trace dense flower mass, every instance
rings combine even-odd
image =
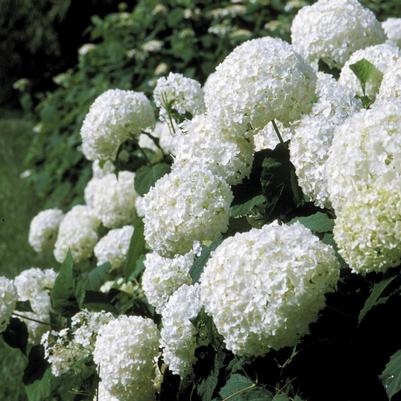
[[[356,198],[349,201],[336,220],[334,231],[334,237],[339,249],[340,254],[349,265],[353,271],[366,274],[373,271],[382,272],[401,263],[401,242],[399,232],[401,224],[401,199],[399,191],[373,190],[374,191],[360,193]]]
[[[273,125],[272,122],[267,123],[254,137],[255,151],[259,151],[265,149],[274,149],[280,142],[279,137],[278,137]],[[279,132],[283,141],[287,141],[292,138],[292,133],[291,128],[285,127],[282,123],[278,122],[276,124]]]
[[[85,197],[87,204],[93,208],[93,212],[106,228],[116,228],[131,223],[135,217],[135,202],[137,195],[134,188],[135,173],[127,171],[121,171],[117,174],[108,174],[99,179],[92,179],[89,184],[85,192]]]
[[[102,264],[108,262],[111,264],[111,269],[114,270],[120,268],[125,261],[134,229],[132,226],[124,226],[123,228],[110,230],[104,237],[99,240],[94,249],[94,253],[97,259],[98,264]]]
[[[10,318],[15,308],[17,300],[17,292],[12,280],[8,279],[4,277],[0,277],[0,333],[2,333],[6,328],[8,324]]]
[[[57,236],[59,226],[64,216],[63,212],[59,209],[47,209],[37,214],[32,220],[30,226],[28,239],[29,243],[36,252],[42,252],[46,250],[52,249],[55,243]]]
[[[177,254],[184,254],[190,251],[195,241],[210,240],[216,239],[219,234],[227,230],[229,215],[229,209],[233,196],[229,186],[223,179],[213,174],[207,169],[189,166],[178,169],[173,169],[171,173],[167,174],[157,181],[155,185],[144,197],[143,203],[145,231],[145,238],[150,248],[163,256],[171,257]]]
[[[193,79],[188,78],[179,73],[169,73],[168,77],[163,77],[159,78],[153,93],[155,103],[161,112],[161,118],[163,121],[167,121],[169,112],[172,111],[178,113],[181,117],[192,116],[203,113],[205,110],[203,95],[203,91],[200,83]]]
[[[361,84],[357,77],[350,68],[351,65],[363,59],[365,59],[375,66],[379,72],[378,74],[372,74],[366,85],[365,94],[373,99],[375,98],[380,86],[382,79],[382,74],[392,67],[396,61],[401,57],[401,51],[398,47],[388,44],[382,44],[355,51],[341,70],[339,81],[340,84],[350,89],[355,94],[360,96],[364,95]]]
[[[150,401],[154,399],[154,390],[152,382],[154,375],[154,358],[158,355],[159,332],[152,320],[136,316],[121,316],[101,328],[97,336],[94,354],[94,360],[100,370],[100,377],[104,386],[109,393],[121,401],[128,401],[134,399],[138,401]]]
[[[242,136],[249,128],[258,130],[262,128],[271,120],[275,119],[288,123],[299,118],[301,114],[310,111],[315,91],[316,76],[312,68],[292,49],[291,45],[281,40],[268,37],[250,40],[235,48],[217,68],[209,80],[205,93],[205,100],[207,111],[217,128],[230,130],[232,135]]]
[[[290,143],[291,160],[295,167],[299,185],[305,194],[319,207],[330,207],[326,173],[326,162],[328,158],[334,135],[335,128],[351,115],[360,110],[362,106],[361,102],[353,97],[348,90],[340,85],[329,75],[322,73],[318,73],[317,93],[318,99],[314,105],[310,114],[304,117],[292,127],[293,137]]]
[[[154,306],[158,313],[162,312],[169,298],[178,288],[184,284],[191,284],[192,281],[189,272],[195,256],[193,251],[184,255],[180,255],[173,258],[166,258],[161,256],[154,252],[147,254],[144,262],[145,270],[142,279],[142,286],[149,303]]]
[[[162,313],[162,321],[163,327],[161,331],[161,339],[160,343],[163,350],[163,357],[165,362],[173,373],[178,375],[182,378],[186,378],[187,375],[191,373],[192,366],[195,361],[196,337],[196,329],[191,320],[196,318],[200,311],[202,306],[200,298],[200,289],[198,283],[193,286],[183,285],[171,296]]]
[[[127,139],[134,136],[139,136],[141,130],[154,125],[154,115],[152,107],[149,101],[143,93],[116,89],[112,89],[105,92],[97,98],[91,106],[81,128],[82,143],[82,149],[85,156],[88,160],[114,160],[119,146]]]
[[[375,188],[398,190],[401,173],[399,162],[401,155],[401,102],[381,102],[376,104],[369,110],[364,110],[352,116],[336,129],[329,157],[326,164],[327,182],[331,203],[338,214],[347,202],[352,199],[356,193],[369,191]]]
[[[388,18],[388,19],[383,22],[382,21],[382,26],[386,35],[388,39],[388,42],[396,45],[400,47],[401,47],[401,18]]]
[[[190,121],[183,123],[181,127],[181,133],[178,137],[176,146],[175,157],[175,164],[176,168],[180,168],[188,164],[209,169],[213,173],[225,179],[231,186],[240,183],[244,177],[249,176],[252,167],[254,148],[252,141],[244,138],[233,138],[228,135],[224,135],[221,131],[217,131],[212,121],[205,115],[195,117]]]
[[[73,257],[74,261],[78,262],[90,258],[93,252],[93,248],[97,242],[98,238],[97,230],[99,226],[100,222],[91,209],[88,206],[78,205],[72,208],[65,216],[60,225],[57,239],[54,250],[54,255],[56,260],[61,263],[63,262],[67,254],[68,250],[70,250]]]
[[[236,355],[253,356],[263,355],[270,350],[295,345],[301,336],[309,333],[309,324],[316,320],[319,311],[325,304],[325,293],[334,290],[339,276],[339,264],[331,247],[324,244],[306,228],[298,223],[288,226],[275,223],[227,238],[216,250],[209,260],[201,277],[201,296],[207,313],[211,315],[218,331],[224,338],[226,347]]]
[[[354,52],[365,47],[385,42],[385,35],[380,23],[369,9],[365,8],[356,0],[320,0],[310,6],[303,7],[294,18],[291,28],[291,39],[296,50],[311,62],[316,63],[321,60],[331,67],[341,68]]]
[[[381,83],[379,92],[377,97],[377,101],[388,100],[399,98],[401,98],[401,58],[390,68],[383,74],[383,78]]]

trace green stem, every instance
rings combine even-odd
[[[50,323],[41,321],[36,319],[24,316],[19,314],[15,312],[13,312],[13,316],[23,319],[29,320],[37,323],[45,325],[50,326]]]
[[[278,138],[281,144],[284,144],[284,142],[279,130],[275,121],[273,120],[271,120],[271,121],[273,125],[273,127]]]

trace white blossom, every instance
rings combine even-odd
[[[377,102],[394,99],[401,98],[401,59],[399,59],[393,66],[386,70],[383,76],[379,91],[377,98]]]
[[[389,42],[401,47],[401,18],[389,18],[382,22],[382,26],[387,37]]]
[[[12,280],[0,276],[0,333],[2,333],[6,328],[9,322],[9,320],[15,308],[17,300],[17,292]]]

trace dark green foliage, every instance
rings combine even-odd
[[[394,397],[393,396],[400,392],[401,388],[401,349],[391,356],[391,357],[384,370],[381,375],[381,379],[390,400]]]
[[[142,167],[137,170],[135,176],[135,189],[138,194],[142,196],[146,194],[159,178],[171,171],[170,170],[170,165],[166,163],[157,163],[157,164],[145,166]]]
[[[138,269],[141,269],[140,265],[136,266],[142,256],[146,253],[145,245],[144,232],[144,224],[142,220],[138,218],[134,224],[134,232],[131,238],[130,244],[127,257],[123,269],[125,278],[130,278],[128,277],[137,278],[139,275]]]
[[[28,332],[25,324],[20,319],[12,317],[10,320],[8,325],[6,329],[2,334],[4,340],[10,347],[15,348],[20,350],[24,353],[26,353],[28,340]]]

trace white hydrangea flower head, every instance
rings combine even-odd
[[[131,240],[134,230],[134,226],[124,226],[123,228],[110,230],[106,235],[99,240],[94,249],[94,253],[97,259],[98,265],[108,262],[111,264],[111,269],[114,270],[119,269],[123,264],[126,258]]]
[[[95,394],[93,401],[118,401],[120,400],[110,394],[104,386],[102,381],[99,382],[98,390],[98,394]]]
[[[191,121],[187,121],[182,124],[180,128],[181,133],[178,135],[174,160],[176,168],[190,164],[208,169],[213,173],[223,178],[231,185],[239,184],[246,177],[248,177],[251,171],[253,161],[254,147],[252,141],[241,137],[235,138],[225,135],[215,129],[213,122],[208,119],[207,115],[200,115],[194,117]]]
[[[163,327],[161,331],[161,339],[160,344],[163,350],[163,359],[173,374],[179,375],[184,380],[191,372],[193,363],[195,362],[196,336],[196,329],[191,320],[196,318],[202,307],[200,296],[200,288],[198,284],[194,285],[183,285],[171,296],[164,309],[162,315],[162,321]]]
[[[170,72],[167,77],[162,77],[158,79],[153,94],[154,100],[157,107],[160,108],[160,116],[162,121],[165,121],[169,118],[166,110],[166,103],[170,107],[182,117],[186,117],[188,114],[192,116],[203,113],[205,109],[203,91],[199,82],[193,79],[185,77],[182,74]]]
[[[334,290],[339,277],[340,267],[332,248],[322,242],[301,224],[283,225],[274,222],[259,229],[253,229],[245,233],[239,233],[226,239],[212,254],[201,277],[201,298],[207,313],[211,315],[218,331],[224,338],[226,347],[236,355],[251,356],[260,356],[266,354],[271,349],[277,350],[286,346],[294,346],[302,336],[309,332],[309,324],[316,320],[319,312],[325,305],[325,294]]]
[[[97,335],[102,326],[107,324],[114,319],[113,315],[109,312],[91,312],[86,310],[82,310],[73,316],[71,320],[71,329],[73,332],[73,341],[78,344],[82,346],[87,351],[93,352]]]
[[[161,314],[169,298],[178,288],[184,284],[191,284],[192,282],[189,272],[194,260],[194,252],[191,251],[184,255],[179,255],[173,258],[166,258],[161,256],[154,252],[147,254],[144,261],[145,269],[142,278],[142,287],[147,299],[151,305],[155,307],[156,311]]]
[[[86,116],[81,129],[82,145],[82,150],[85,156],[89,160],[114,160],[119,147],[124,141],[134,136],[138,136],[143,129],[154,126],[154,113],[150,102],[143,93],[125,90],[113,89],[105,92],[96,98]]]
[[[376,103],[370,110],[363,110],[353,115],[342,124],[336,128],[332,145],[326,165],[327,183],[331,203],[338,214],[346,203],[354,197],[356,193],[370,191],[375,188],[392,189],[400,182],[401,174],[401,102],[397,101]]]
[[[55,280],[57,276],[56,272],[52,268],[43,270],[39,268],[32,267],[23,271],[15,278],[14,282],[18,295],[19,301],[30,301],[36,298],[37,295],[45,291],[50,291],[53,287]]]
[[[55,259],[60,263],[64,261],[69,250],[70,250],[73,258],[76,263],[90,258],[93,252],[94,247],[98,240],[97,230],[100,224],[99,220],[88,206],[78,205],[72,208],[65,216],[60,225],[57,239],[54,250]]]
[[[0,277],[0,333],[2,333],[6,328],[9,322],[9,320],[15,308],[17,300],[17,291],[14,285],[13,281],[5,277]]]
[[[88,181],[88,182],[84,190],[84,197],[86,205],[93,209],[95,196],[99,191],[99,183],[101,179],[94,176]]]
[[[108,160],[104,161],[96,160],[92,162],[92,174],[94,178],[101,178],[106,175],[115,172],[115,167],[113,163]]]
[[[151,133],[151,135],[159,139],[159,144],[165,154],[175,154],[175,144],[177,136],[171,132],[171,128],[169,126],[167,122],[157,122],[154,129]]]
[[[94,213],[101,221],[106,228],[115,228],[132,223],[136,215],[135,208],[135,203],[137,195],[134,186],[135,173],[127,171],[121,171],[117,174],[108,174],[96,181],[91,189],[87,191],[87,201],[90,200]]]
[[[254,137],[255,151],[260,151],[265,149],[269,149],[273,150],[280,142],[278,137],[274,129],[272,122],[268,122]],[[284,142],[292,138],[292,132],[290,128],[286,127],[278,121],[276,121],[277,127]]]
[[[162,158],[163,153],[162,151],[151,138],[145,133],[141,133],[138,140],[138,144],[140,148],[152,150],[159,158]]]
[[[100,370],[100,377],[107,391],[121,401],[129,401],[133,399],[137,401],[153,401],[154,395],[153,381],[155,373],[153,360],[158,354],[158,347],[160,334],[153,320],[137,316],[121,316],[107,324],[100,329],[97,338],[93,357]]]
[[[401,98],[401,58],[390,68],[383,74],[383,78],[380,87],[376,100],[378,102],[399,98]]]
[[[362,192],[350,201],[342,210],[335,222],[334,237],[341,255],[354,272],[364,274],[372,272],[383,272],[392,267],[398,266],[401,261],[401,243],[399,232],[401,217],[401,199],[399,191],[375,190],[370,192]]]
[[[144,211],[144,233],[147,244],[154,251],[163,256],[170,257],[189,252],[195,241],[214,240],[223,232],[227,231],[229,216],[229,208],[233,198],[230,187],[222,178],[215,175],[206,169],[189,166],[174,169],[168,174],[159,179],[156,183],[144,197],[143,205]]]
[[[33,218],[30,224],[28,240],[29,243],[34,250],[39,253],[49,249],[52,249],[55,243],[57,236],[59,226],[64,216],[63,212],[59,209],[48,209],[40,212]]]
[[[397,62],[401,56],[401,50],[397,47],[386,43],[359,50],[353,53],[342,69],[338,82],[342,85],[348,88],[355,94],[361,96],[363,95],[362,86],[354,72],[350,69],[350,65],[354,64],[362,59],[366,59],[372,64],[383,74]],[[377,79],[369,80],[366,84],[366,95],[373,99],[375,99],[377,93],[380,88],[382,77],[377,75]]]
[[[286,124],[297,119],[304,113],[310,111],[315,93],[316,75],[312,68],[288,43],[276,38],[266,37],[247,41],[234,49],[217,68],[208,81],[205,93],[205,101],[208,114],[215,124],[217,129],[223,129],[230,130],[232,135],[243,136],[249,128],[257,130],[261,129],[270,121],[274,119],[281,121]]]
[[[389,18],[382,22],[382,26],[387,37],[389,42],[398,46],[401,47],[401,18]]]
[[[135,201],[135,205],[136,211],[137,216],[142,217],[144,216],[144,210],[143,197],[142,197],[138,195]]]
[[[291,35],[292,43],[297,51],[312,63],[316,63],[321,60],[331,67],[341,68],[353,53],[368,46],[379,44],[385,42],[385,35],[380,23],[369,9],[365,8],[356,0],[320,0],[312,5],[301,8],[293,20],[291,28]]]
[[[362,106],[361,102],[353,97],[351,93],[337,83],[330,75],[318,72],[318,79],[317,90],[318,100],[314,105],[311,113],[292,126],[293,137],[289,145],[291,160],[295,167],[298,178],[298,182],[304,193],[319,207],[330,207],[329,195],[327,186],[326,165],[333,139],[335,128],[351,115],[361,110]]]

